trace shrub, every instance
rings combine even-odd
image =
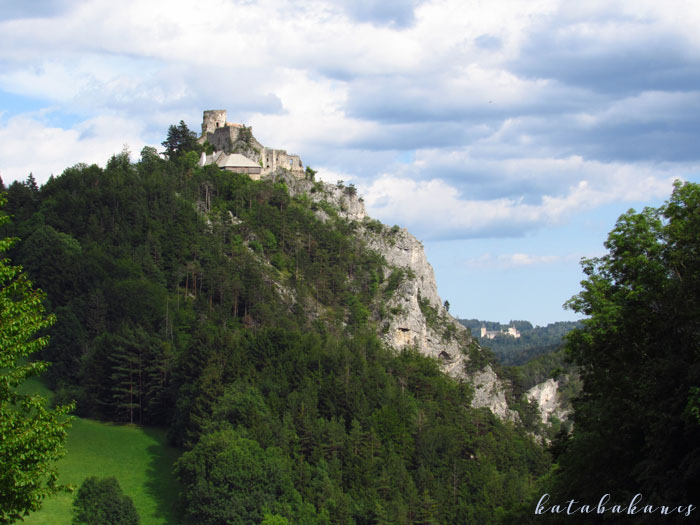
[[[74,514],[73,525],[138,525],[140,520],[131,498],[123,493],[116,477],[100,478],[93,476],[85,479],[78,492],[73,504],[73,510]]]

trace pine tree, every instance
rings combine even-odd
[[[169,158],[174,158],[187,151],[194,151],[198,149],[197,136],[195,132],[189,130],[185,122],[181,120],[178,126],[172,125],[168,129],[167,139],[161,143],[166,148],[166,152]]]

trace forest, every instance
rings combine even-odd
[[[560,348],[563,344],[565,335],[575,328],[580,328],[582,323],[574,321],[562,321],[551,323],[545,326],[534,326],[528,321],[514,320],[506,325],[497,322],[474,319],[460,319],[459,322],[471,330],[472,335],[476,337],[482,347],[487,347],[492,350],[499,362],[504,365],[513,366],[523,365],[529,361],[539,356],[548,354]],[[480,339],[480,330],[482,326],[491,331],[504,331],[513,326],[519,333],[520,337],[516,338],[506,334],[498,335],[491,339]]]
[[[197,144],[173,135],[167,159],[145,147],[136,163],[127,151],[114,155],[105,166],[75,165],[39,188],[32,178],[8,186],[5,212],[13,220],[3,226],[2,236],[19,239],[7,253],[46,294],[45,309],[56,318],[40,358],[52,364],[44,375],[59,407],[75,401],[74,415],[107,421],[168,428],[169,441],[183,451],[174,468],[181,487],[179,500],[186,523],[470,523],[506,520],[534,495],[535,481],[550,468],[550,456],[516,425],[499,420],[488,410],[470,408],[472,386],[443,375],[437,362],[409,349],[398,353],[382,343],[376,333],[388,311],[381,305],[396,287],[381,256],[367,249],[353,232],[357,226],[323,208],[331,220],[321,221],[308,197],[291,197],[283,184],[197,166]]]
[[[49,317],[36,325],[38,358],[52,364],[43,374],[59,410],[95,420],[167,429],[168,440],[181,451],[173,470],[179,482],[179,514],[186,523],[342,524],[519,523],[563,520],[554,510],[543,516],[534,513],[543,493],[564,505],[567,500],[595,503],[607,492],[615,502],[629,502],[637,492],[656,505],[697,504],[700,455],[700,186],[679,182],[665,206],[622,215],[609,236],[604,257],[585,260],[583,289],[567,305],[586,318],[566,336],[566,357],[560,352],[538,368],[510,377],[514,388],[522,390],[538,375],[567,362],[579,370],[582,391],[574,400],[573,430],[563,429],[548,447],[529,435],[522,421],[501,421],[488,410],[471,408],[473,386],[442,374],[439,363],[409,348],[399,352],[386,346],[377,335],[389,312],[382,304],[396,289],[385,260],[363,244],[353,223],[302,195],[291,197],[284,184],[197,166],[198,146],[182,123],[170,128],[167,157],[147,146],[135,162],[127,150],[111,157],[105,166],[77,164],[38,187],[33,177],[8,185],[0,234],[6,254],[46,296],[30,303]],[[115,482],[90,479],[77,502],[106,489],[119,495]],[[30,291],[17,286],[3,295],[0,314],[5,315]],[[22,398],[10,393],[3,368],[0,408],[9,413]],[[0,498],[0,522],[12,522],[24,509]],[[494,359],[474,345],[468,351],[497,366]],[[565,519],[590,523],[591,517],[583,512]],[[2,365],[43,368],[43,364],[17,365],[13,357]],[[634,518],[651,523],[659,516],[643,513]],[[615,523],[617,515],[595,516]],[[0,425],[2,440],[12,431]],[[322,206],[326,220],[315,213]]]

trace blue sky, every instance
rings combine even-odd
[[[561,305],[580,288],[579,258],[603,254],[603,241],[619,215],[628,209],[661,204],[670,193],[674,178],[700,182],[700,5],[695,1],[588,1],[316,0],[301,2],[278,0],[203,0],[197,3],[165,1],[44,0],[33,2],[0,1],[0,173],[5,184],[33,173],[39,182],[78,162],[103,163],[126,144],[136,157],[143,145],[160,146],[169,125],[182,119],[198,131],[203,109],[228,109],[229,120],[250,124],[261,143],[297,154],[325,180],[353,182],[364,196],[369,213],[388,224],[405,226],[423,242],[436,274],[440,294],[456,316],[502,321],[525,318],[539,325],[576,317]]]

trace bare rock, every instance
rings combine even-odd
[[[553,416],[563,421],[568,416],[569,412],[563,408],[558,390],[559,388],[559,383],[551,378],[546,381],[538,384],[528,390],[525,394],[528,400],[537,404],[540,414],[541,419],[543,423],[548,423]]]

